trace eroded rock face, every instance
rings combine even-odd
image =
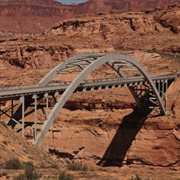
[[[180,115],[178,111],[175,118],[172,112],[166,117],[143,117],[139,114],[133,113],[133,107],[131,104],[131,99],[129,95],[125,96],[126,92],[122,90],[111,92],[112,105],[117,105],[112,102],[115,97],[113,94],[120,94],[126,102],[122,101],[121,96],[119,99],[118,104],[120,104],[119,108],[114,108],[99,106],[97,102],[95,102],[96,108],[88,110],[85,104],[84,108],[69,111],[68,108],[72,107],[69,103],[56,120],[46,138],[42,147],[53,154],[52,150],[55,150],[58,157],[62,157],[75,162],[80,162],[82,161],[89,162],[103,166],[121,166],[133,164],[166,167],[173,167],[177,170],[179,170],[180,164],[179,157],[180,159],[180,143],[179,139],[180,133],[179,129],[180,123],[177,118]],[[103,92],[101,92],[101,95],[97,96],[93,93],[89,95],[83,94],[84,102],[87,97],[87,103],[90,98],[92,103],[97,100],[95,98],[102,96]],[[82,95],[75,95],[71,103],[77,104],[80,100]],[[178,109],[180,104],[178,103],[175,108]],[[126,106],[128,102],[130,106]]]
[[[179,18],[180,6],[176,5],[174,6],[170,6],[168,9],[164,10],[145,11],[133,12],[134,11],[106,14],[102,14],[98,16],[88,16],[85,18],[78,18],[61,22],[50,29],[45,33],[57,36],[56,35],[63,36],[61,35],[82,36],[88,36],[90,35],[95,37],[100,36],[106,40],[108,36],[113,36],[113,34],[119,35],[125,33],[125,35],[129,33],[130,36],[133,32],[137,32],[142,35],[147,34],[154,34],[152,33],[171,31],[178,34]]]
[[[63,157],[77,163],[82,161],[103,166],[122,166],[134,164],[139,165],[145,165],[157,167],[169,167],[179,172],[180,162],[180,123],[179,119],[180,113],[179,111],[180,105],[178,98],[180,92],[178,85],[180,81],[178,78],[170,87],[168,90],[168,116],[155,116],[150,115],[144,117],[133,112],[133,99],[127,91],[126,88],[122,89],[117,89],[109,91],[104,91],[73,95],[71,99],[66,105],[60,115],[56,120],[46,138],[42,146],[46,150],[51,152],[55,150],[58,157]],[[107,102],[111,103],[111,106],[102,106],[103,102]],[[94,103],[93,107],[89,109],[89,105]],[[171,109],[173,105],[174,110]]]
[[[9,62],[11,65],[23,68],[45,68],[52,67],[59,63],[63,60],[67,59],[71,56],[73,55],[74,48],[69,45],[62,45],[58,46],[54,45],[55,46],[47,45],[42,45],[31,43],[25,44],[21,43],[17,46],[16,44],[18,40],[18,38],[16,42],[16,39],[11,45],[11,47],[8,47],[9,42],[8,41],[3,44],[0,48],[0,58],[4,61]]]
[[[169,28],[172,32],[177,33],[179,33],[180,31],[180,10],[176,8],[178,7],[176,6],[170,6],[169,10],[168,11],[164,11],[160,12],[155,15],[155,20],[159,22],[163,27]]]
[[[179,32],[172,29],[178,29],[180,6],[176,5],[177,6],[171,6],[165,10],[139,11],[135,12],[131,11],[125,12],[107,13],[72,19],[60,22],[42,34],[29,36],[24,35],[22,36],[16,36],[9,38],[2,38],[0,42],[0,59],[18,67],[25,68],[44,68],[53,67],[61,61],[78,54],[89,53],[112,53],[118,50],[125,49],[140,50],[167,53],[172,53],[178,56],[180,52],[179,42],[180,40]],[[174,16],[175,13],[178,16]]]
[[[124,9],[142,9],[159,8],[163,8],[167,6],[168,5],[176,3],[180,3],[180,1],[178,0],[164,1],[160,0],[150,1],[146,0],[142,1],[136,0],[99,0],[90,0],[86,2],[88,3],[84,3],[78,6],[82,8],[80,8],[80,12],[84,12],[85,13],[90,12],[88,13],[97,12],[95,13],[102,12],[106,12],[111,10]]]
[[[66,19],[73,18],[78,15],[96,13],[109,12],[112,10],[137,9],[143,9],[156,8],[158,7],[163,8],[169,5],[176,3],[180,3],[180,0],[161,1],[161,0],[150,1],[146,1],[122,0],[90,0],[84,3],[77,5],[64,5],[53,0],[45,0],[47,1],[41,0],[9,0],[5,1],[0,1],[0,21],[1,25],[0,30],[0,35],[13,35],[13,33],[27,33],[29,34],[42,32],[48,28],[49,28],[59,21]],[[174,31],[178,31],[175,28]]]

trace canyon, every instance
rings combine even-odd
[[[30,0],[6,0],[4,1],[0,1],[0,35],[12,36],[13,34],[20,33],[32,34],[37,33],[41,33],[47,29],[51,27],[56,23],[62,20],[73,18],[80,15],[96,14],[104,12],[117,11],[122,11],[127,9],[138,10],[140,9],[165,8],[169,5],[176,4],[180,3],[180,0],[173,0],[165,1],[159,0],[149,1],[147,0],[142,2],[138,0],[134,1],[135,0],[90,0],[84,3],[76,5],[76,4],[69,5],[65,5],[60,3],[53,0],[36,0],[38,1]]]
[[[135,102],[127,88],[84,93],[75,93],[68,101],[51,128],[41,148],[36,150],[31,144],[21,139],[21,133],[14,136],[8,135],[15,131],[2,123],[0,136],[3,155],[0,159],[1,167],[9,158],[18,157],[22,161],[31,161],[40,168],[43,164],[47,167],[57,164],[62,168],[71,163],[79,164],[87,164],[90,170],[84,174],[80,172],[70,172],[76,179],[125,179],[129,180],[132,176],[138,175],[145,179],[164,179],[165,176],[169,180],[178,179],[180,170],[180,101],[178,97],[180,96],[180,80],[176,79],[167,92],[168,99],[167,116],[158,116],[153,112],[147,116],[142,116],[134,111]],[[49,6],[51,10],[60,6],[66,7],[66,11],[72,11],[73,8],[82,7],[77,17],[70,16],[66,20],[57,13],[51,17],[58,17],[48,25],[48,19],[51,15],[46,18],[47,26],[33,33],[30,28],[28,33],[24,28],[21,33],[17,28],[13,32],[7,29],[3,31],[0,41],[0,87],[36,85],[44,75],[45,75],[54,67],[63,61],[76,55],[87,53],[103,54],[118,53],[130,55],[139,61],[146,70],[152,75],[180,72],[180,4],[174,4],[168,6],[161,1],[156,1],[161,8],[151,9],[147,9],[150,5],[144,6],[149,3],[141,3],[142,7],[133,5],[135,9],[123,10],[121,4],[120,11],[115,1],[92,1],[83,4],[66,6],[52,1],[46,1],[43,6],[45,8]],[[101,66],[89,76],[92,78],[106,78],[115,76],[112,70],[105,66]],[[26,139],[29,141],[33,140],[30,127],[26,127]],[[87,3],[97,3],[97,7],[102,7],[105,10],[97,10],[94,6]],[[5,5],[13,3],[12,8],[17,1],[12,0],[8,2],[0,2]],[[8,103],[2,103],[1,108],[5,110],[8,108]],[[31,5],[35,4],[39,6],[41,1],[31,1]],[[1,120],[7,122],[8,118],[3,115]],[[6,10],[6,14],[11,18],[11,12]],[[72,75],[67,75],[67,80],[72,80]],[[83,8],[88,10],[85,15],[80,15],[84,12]],[[42,111],[38,117],[39,122],[42,118]],[[58,173],[58,170],[49,170],[53,173]],[[24,9],[29,2],[25,6],[23,1],[21,5]],[[28,29],[25,23],[21,25]],[[1,10],[1,16],[6,17],[2,12]],[[29,10],[32,17],[33,11]],[[27,118],[33,119],[33,115]],[[38,7],[37,13],[41,12]],[[94,15],[92,9],[96,11]],[[17,20],[18,22],[20,14],[19,14]],[[17,9],[12,12],[16,13]],[[135,1],[127,1],[132,3]],[[25,32],[29,34],[21,34]],[[23,154],[24,150],[27,154]],[[45,152],[49,152],[47,156]],[[13,176],[13,172],[9,172]],[[31,29],[36,29],[35,26]],[[34,151],[38,153],[33,154]]]

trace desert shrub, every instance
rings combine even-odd
[[[137,174],[135,177],[131,176],[130,180],[142,180],[144,179],[140,178]]]
[[[68,170],[73,171],[88,171],[88,166],[87,165],[79,164],[69,164],[67,167]]]
[[[73,176],[64,172],[62,172],[59,174],[59,178],[57,179],[62,180],[73,180],[74,179]]]
[[[17,180],[28,180],[26,176],[24,175],[26,174],[20,174],[12,179]]]
[[[22,169],[23,166],[22,165],[20,161],[18,160],[20,159],[14,158],[12,159],[11,159],[7,161],[6,161],[5,165],[5,169]]]
[[[14,180],[35,180],[40,178],[40,175],[35,172],[35,168],[32,162],[28,162],[24,164],[26,165],[25,166],[24,173],[19,175],[14,178]]]
[[[135,177],[131,176],[130,180],[143,180],[142,178],[137,175]],[[143,179],[145,180],[149,180],[150,179]]]
[[[27,178],[27,179],[32,180],[40,178],[39,177],[39,175],[35,172],[35,168],[32,162],[27,162],[25,166],[25,168],[24,173]]]
[[[60,167],[56,164],[54,164],[49,167],[52,168],[58,169]]]

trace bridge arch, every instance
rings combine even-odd
[[[131,65],[139,70],[143,75],[145,79],[148,83],[158,103],[161,113],[161,114],[165,114],[165,109],[162,101],[158,91],[155,85],[150,77],[146,71],[141,65],[139,62],[138,62],[133,58],[127,55],[119,54],[113,54],[104,56],[100,55],[87,55],[75,57],[68,60],[57,66],[44,77],[37,86],[37,87],[46,86],[52,79],[57,73],[58,70],[65,68],[68,64],[69,63],[76,62],[76,60],[83,57],[85,61],[89,57],[93,58],[93,61],[88,61],[89,63],[78,75],[70,84],[68,87],[57,101],[51,112],[48,116],[47,120],[44,122],[41,133],[37,136],[35,143],[37,146],[41,146],[42,142],[44,138],[54,121],[56,117],[67,101],[74,92],[76,89],[87,76],[98,67],[103,64],[107,64],[115,70],[119,75],[120,76],[125,79],[127,78],[125,74],[121,68],[122,67],[117,64],[127,63],[131,64]]]
[[[96,59],[103,56],[99,55],[95,55],[89,54],[84,54],[86,55],[81,55],[70,58],[63,62],[58,65],[54,68],[48,73],[44,76],[36,86],[37,87],[43,87],[47,85],[53,78],[54,77],[57,75],[58,70],[62,70],[62,69],[66,68],[67,65],[71,63],[73,63],[79,60],[80,60],[80,61],[85,59],[88,58],[93,57],[93,59]]]

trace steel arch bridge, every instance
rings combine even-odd
[[[0,100],[12,100],[11,115],[8,115],[6,111],[1,110],[1,115],[3,114],[7,115],[10,119],[8,123],[13,129],[17,123],[21,126],[22,134],[24,134],[24,130],[25,124],[24,119],[26,115],[25,112],[29,106],[34,105],[34,128],[33,130],[34,142],[37,146],[41,146],[44,138],[49,130],[51,126],[54,122],[56,117],[59,113],[67,101],[74,92],[83,91],[87,91],[103,89],[110,88],[118,88],[123,86],[127,86],[132,94],[134,98],[138,108],[142,112],[145,110],[150,111],[153,109],[157,110],[161,115],[166,115],[166,91],[170,85],[179,74],[180,73],[161,76],[150,76],[137,60],[127,55],[119,54],[103,55],[91,54],[87,54],[74,57],[67,60],[58,65],[53,69],[44,77],[41,80],[36,86],[32,87],[20,88],[22,89],[17,88],[6,90],[1,90],[0,95]],[[90,81],[85,81],[85,78],[98,67],[106,63],[109,66],[118,74],[119,78],[109,79],[102,79]],[[46,105],[45,120],[43,123],[41,132],[37,134],[37,102],[43,98],[46,99]],[[77,73],[76,78],[72,81],[68,83],[57,86],[51,86],[50,83],[58,74],[65,73],[73,73]],[[48,109],[48,100],[49,96],[53,96],[55,99],[55,103],[49,114]],[[13,107],[13,101],[20,99],[21,104],[14,114]],[[133,71],[138,72],[138,76],[133,76],[131,75]]]

